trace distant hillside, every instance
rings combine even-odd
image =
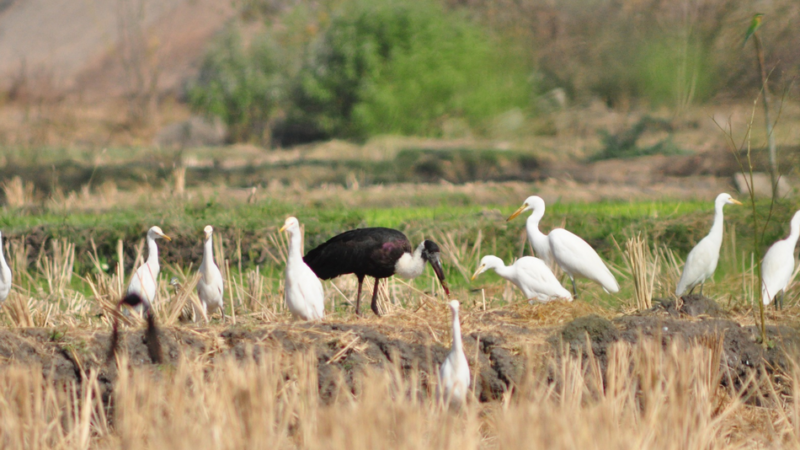
[[[186,77],[192,74],[207,42],[236,13],[230,1],[221,0],[0,0],[0,70],[0,89],[8,90],[23,79],[46,79],[50,86],[62,92],[78,91],[88,99],[122,95],[131,81],[130,68],[125,68],[120,54],[128,55],[137,42],[144,42],[144,48],[139,52],[147,57],[145,63],[154,68],[147,68],[157,75],[157,89],[161,92],[178,88]]]

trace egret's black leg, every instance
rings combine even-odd
[[[357,275],[358,279],[358,285],[356,301],[356,314],[360,316],[360,298],[364,276],[362,275]]]
[[[380,311],[379,313],[377,302],[377,297],[380,280],[380,279],[376,278],[374,284],[373,294],[371,304],[371,308],[374,313],[378,316],[380,316]]]
[[[702,297],[703,293],[704,281],[702,281],[700,287],[700,294]]]
[[[696,287],[696,285],[695,285],[693,286],[692,286],[687,295],[692,295],[693,291]]]
[[[784,305],[784,297],[785,293],[782,289],[779,294],[779,296],[776,300],[776,309],[781,310],[783,309]]]
[[[577,299],[578,297],[578,296],[574,279],[571,275],[570,278],[572,284],[572,288],[574,299]]]

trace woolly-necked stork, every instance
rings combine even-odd
[[[441,263],[439,246],[431,240],[425,240],[414,249],[406,236],[400,231],[388,228],[377,227],[351,230],[335,236],[306,254],[304,260],[319,278],[330,279],[345,274],[354,273],[358,279],[358,290],[356,302],[356,312],[360,315],[360,296],[364,277],[368,275],[375,278],[371,308],[376,315],[380,315],[377,305],[377,295],[380,279],[389,277],[396,274],[407,279],[415,278],[423,272],[425,262],[429,262],[447,295],[449,295]]]

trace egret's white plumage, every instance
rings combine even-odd
[[[535,257],[526,256],[519,259],[507,267],[500,258],[488,254],[481,259],[478,269],[472,277],[473,280],[480,274],[490,269],[494,270],[500,276],[510,281],[522,290],[527,299],[533,299],[545,302],[558,299],[572,301],[572,296],[568,290],[564,288],[544,261]]]
[[[4,301],[8,296],[10,292],[12,285],[12,273],[5,259],[3,247],[2,234],[0,234],[0,303]]]
[[[689,294],[700,283],[701,291],[705,280],[713,276],[718,262],[720,249],[723,237],[723,207],[727,204],[741,204],[726,193],[721,193],[715,199],[715,217],[709,234],[705,237],[691,250],[686,259],[682,274],[675,292],[676,296],[681,296],[689,290]]]
[[[449,304],[452,314],[452,333],[453,341],[450,353],[447,356],[440,368],[440,385],[442,389],[443,400],[453,407],[459,407],[465,403],[468,392],[470,380],[470,375],[469,366],[463,348],[458,312],[460,305],[457,300],[451,300]]]
[[[223,279],[219,268],[215,262],[213,252],[213,227],[209,225],[204,228],[204,246],[203,259],[199,269],[200,278],[197,284],[197,293],[203,308],[202,314],[207,322],[208,320],[208,314],[218,308],[224,320],[223,295],[224,291],[223,284]]]
[[[615,293],[619,291],[619,286],[614,276],[593,248],[580,237],[562,228],[555,228],[549,233],[548,238],[555,261],[570,277],[573,287],[573,293],[577,296],[574,279],[577,277],[586,278],[597,283],[610,293]]]
[[[506,221],[512,220],[522,213],[528,210],[532,211],[526,222],[526,229],[529,240],[533,248],[536,257],[540,258],[553,271],[555,271],[556,265],[552,252],[548,236],[539,230],[539,224],[545,213],[545,202],[541,197],[535,196],[530,196],[525,201],[522,206],[513,213]]]
[[[158,226],[154,226],[149,229],[147,235],[148,257],[145,263],[136,270],[132,277],[129,285],[126,294],[136,294],[152,305],[156,297],[157,291],[157,280],[160,269],[158,258],[158,248],[156,243],[156,239],[164,238],[168,241],[172,241]]]
[[[320,280],[307,264],[303,261],[302,248],[302,239],[299,221],[294,217],[288,217],[280,231],[286,231],[289,235],[289,247],[286,267],[285,298],[286,304],[291,313],[297,318],[305,320],[321,320],[324,316],[324,292]]]
[[[785,289],[791,280],[795,267],[794,250],[800,235],[800,211],[797,211],[791,220],[790,225],[790,233],[788,237],[773,244],[766,253],[763,259],[761,267],[763,284],[762,285],[762,301],[767,306],[776,296]]]

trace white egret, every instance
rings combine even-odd
[[[800,235],[800,211],[797,211],[791,220],[790,225],[790,233],[788,237],[782,240],[777,241],[769,248],[764,257],[761,266],[762,278],[763,282],[762,287],[762,300],[764,305],[768,305],[780,292],[782,298],[785,289],[791,280],[795,268],[794,250]],[[776,303],[776,307],[783,302],[781,297]]]
[[[0,303],[4,301],[8,296],[10,292],[12,285],[12,273],[5,259],[3,248],[2,234],[0,232]]]
[[[548,238],[555,261],[570,277],[573,289],[573,294],[577,299],[577,293],[575,282],[576,277],[586,278],[602,286],[606,292],[615,293],[619,291],[619,286],[614,276],[596,252],[588,243],[578,236],[562,228],[555,228],[549,233]]]
[[[721,193],[715,199],[715,217],[709,234],[705,237],[691,250],[686,259],[682,274],[677,286],[675,294],[679,297],[688,291],[689,295],[699,283],[701,295],[705,280],[713,276],[718,262],[720,249],[723,237],[723,207],[727,204],[741,205],[741,202],[734,199],[727,193]]]
[[[138,268],[133,275],[127,289],[126,294],[136,294],[152,306],[157,294],[157,280],[160,270],[158,259],[158,248],[156,243],[156,239],[164,238],[168,241],[172,241],[170,237],[164,234],[162,230],[158,226],[154,226],[149,229],[147,235],[148,257],[145,263]]]
[[[521,207],[508,217],[507,221],[511,221],[522,213],[528,210],[532,211],[526,222],[526,229],[529,240],[533,248],[536,257],[544,261],[551,271],[555,271],[556,265],[552,252],[548,236],[539,230],[539,224],[545,213],[545,202],[540,196],[530,196],[525,201]]]
[[[563,287],[548,266],[539,258],[528,256],[522,257],[509,266],[505,265],[501,259],[492,255],[482,257],[479,267],[472,277],[473,281],[478,275],[492,268],[500,276],[510,281],[522,290],[527,299],[534,299],[543,302],[559,299],[571,301],[573,297],[568,290]]]
[[[463,348],[459,318],[459,311],[460,305],[457,300],[453,300],[448,303],[452,313],[452,335],[453,341],[450,353],[446,357],[440,368],[440,386],[444,401],[452,407],[458,408],[465,403],[468,391],[470,380],[470,375],[469,366]]]
[[[301,233],[299,222],[295,217],[288,217],[280,231],[286,231],[289,235],[289,244],[286,268],[285,295],[286,304],[293,316],[305,320],[321,320],[324,315],[324,293],[322,285],[318,277],[303,260],[302,250]]]
[[[203,308],[202,314],[207,322],[208,320],[208,314],[215,309],[219,309],[224,321],[225,315],[223,305],[223,279],[220,270],[214,261],[212,236],[213,232],[213,227],[209,225],[204,228],[204,246],[203,259],[199,269],[200,278],[197,285],[197,293]]]

